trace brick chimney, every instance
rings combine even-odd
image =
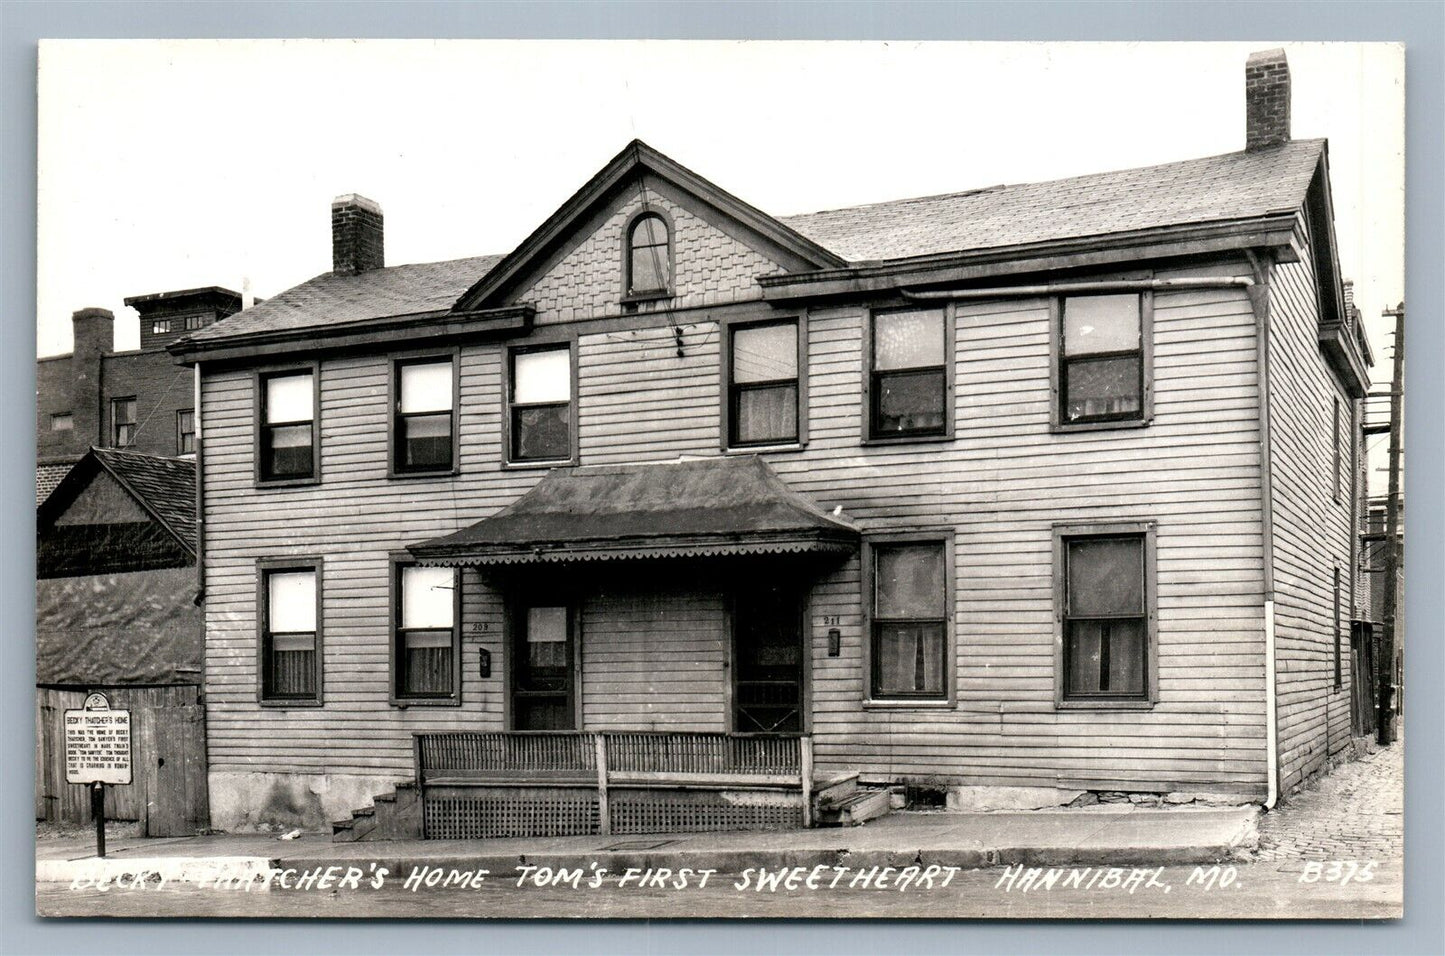
[[[107,309],[92,307],[75,311],[72,316],[74,341],[71,360],[71,410],[74,435],[82,448],[95,444],[104,445],[102,403],[102,359],[104,354],[114,350],[114,314]]]
[[[384,267],[383,217],[381,207],[375,202],[355,193],[334,198],[331,209],[333,248],[333,272],[349,275]]]
[[[1245,70],[1246,128],[1246,151],[1252,151],[1279,146],[1290,141],[1290,79],[1287,61],[1283,48],[1254,53],[1248,57]]]

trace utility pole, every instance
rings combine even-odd
[[[1391,721],[1396,670],[1395,643],[1399,571],[1403,558],[1399,532],[1400,462],[1401,450],[1405,307],[1402,301],[1396,308],[1384,310],[1383,315],[1395,318],[1390,406],[1388,465],[1388,491],[1386,509],[1382,658],[1377,664],[1381,671],[1378,689],[1377,742],[1384,746],[1392,741]]]

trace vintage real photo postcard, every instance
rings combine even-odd
[[[1403,47],[1389,44],[1103,44],[54,40],[40,47],[35,744],[36,910],[47,917],[503,917],[1398,918],[1403,911],[1404,631],[1402,612]]]

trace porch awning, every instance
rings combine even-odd
[[[858,528],[828,513],[789,486],[762,460],[754,456],[721,456],[713,458],[629,466],[590,466],[554,469],[512,505],[458,532],[409,546],[408,551],[422,563],[473,566],[727,555],[849,552],[858,546]]]

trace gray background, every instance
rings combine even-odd
[[[0,393],[19,428],[0,467],[0,539],[11,541],[0,583],[4,665],[0,845],[6,862],[0,870],[0,953],[536,953],[928,952],[1445,953],[1442,907],[1442,697],[1436,683],[1442,679],[1442,444],[1442,260],[1442,59],[1445,6],[1436,2],[1090,3],[730,3],[632,2],[476,3],[456,2],[44,3],[0,0],[0,105],[5,121],[0,146],[0,304]],[[1407,304],[1413,306],[1407,325],[1407,483],[1413,492],[1407,518],[1410,726],[1407,742],[1405,920],[1393,924],[1189,923],[728,922],[481,923],[397,922],[378,924],[307,922],[40,921],[33,916],[32,746],[33,605],[33,422],[35,333],[35,41],[50,37],[387,37],[984,40],[1389,40],[1407,43]]]

